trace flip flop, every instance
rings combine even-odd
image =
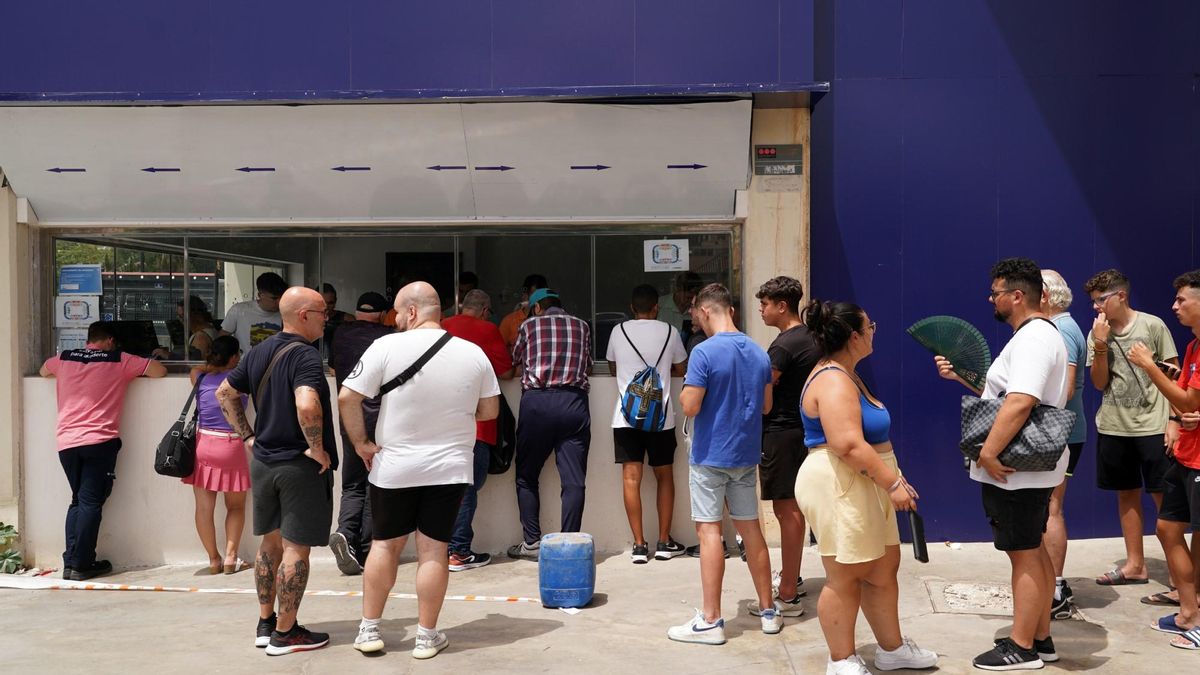
[[[1161,632],[1172,634],[1183,634],[1189,630],[1178,626],[1175,618],[1177,614],[1170,614],[1159,619],[1155,622],[1151,623],[1150,627],[1154,630]]]
[[[1175,647],[1188,650],[1200,650],[1200,627],[1192,629],[1180,634],[1171,640],[1170,644]]]
[[[1149,578],[1128,578],[1120,568],[1114,568],[1094,580],[1098,585],[1107,586],[1129,585],[1148,584]]]
[[[224,574],[229,575],[250,569],[252,566],[247,561],[237,558],[234,564],[225,564],[223,568]]]
[[[1180,606],[1180,601],[1171,598],[1166,592],[1159,592],[1141,598],[1140,601],[1143,604],[1159,606],[1172,606],[1176,607]]]

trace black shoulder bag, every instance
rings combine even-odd
[[[178,418],[160,441],[156,449],[154,468],[159,475],[178,478],[188,477],[194,472],[195,462],[198,404],[189,421],[188,412],[197,395],[199,387],[205,375],[200,374]]]
[[[380,398],[411,380],[421,369],[452,337],[449,332],[445,332],[442,336],[420,357],[410,366],[394,378],[381,386],[378,394]]]

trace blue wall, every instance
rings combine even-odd
[[[10,3],[1,11],[6,30],[0,48],[0,100],[307,100],[587,93],[604,95],[702,91],[760,91],[805,89],[812,79],[812,0],[439,0],[433,3],[390,0],[203,0],[199,2],[127,0],[114,4],[83,0],[40,0]]]
[[[819,0],[816,7],[817,77],[833,84],[813,107],[812,286],[818,297],[855,299],[881,324],[868,372],[897,419],[894,437],[901,460],[921,492],[929,536],[934,539],[988,539],[977,487],[964,475],[956,446],[960,387],[937,378],[929,355],[902,330],[930,314],[956,314],[984,330],[996,354],[1011,331],[993,320],[987,297],[990,265],[1001,257],[1025,255],[1061,272],[1077,294],[1071,313],[1086,332],[1094,315],[1081,285],[1094,271],[1117,266],[1133,280],[1133,305],[1162,317],[1175,330],[1180,352],[1188,339],[1170,312],[1173,276],[1198,266],[1194,241],[1200,185],[1200,104],[1196,73],[1200,73],[1200,2],[1103,0]],[[1094,489],[1094,428],[1068,492],[1067,513],[1072,538],[1119,535],[1114,496]],[[1089,419],[1100,397],[1088,383],[1084,393]]]

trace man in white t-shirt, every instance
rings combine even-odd
[[[624,504],[634,540],[631,558],[634,564],[648,563],[649,551],[643,532],[640,488],[643,472],[643,459],[647,458],[657,482],[658,537],[654,558],[668,560],[683,554],[686,549],[671,538],[670,533],[674,501],[673,458],[676,446],[675,415],[671,399],[671,375],[682,376],[687,355],[678,331],[665,322],[656,320],[659,311],[657,290],[652,285],[640,285],[633,290],[630,307],[635,319],[620,324],[611,332],[606,357],[616,374],[618,396],[612,422],[616,462],[622,466]],[[632,428],[622,410],[622,398],[634,376],[653,364],[661,381],[665,420],[661,431],[648,431]]]
[[[256,299],[237,303],[230,307],[221,324],[220,335],[234,335],[244,352],[284,329],[279,309],[280,299],[289,286],[277,273],[265,272],[256,279]]]
[[[1043,292],[1041,270],[1033,260],[1012,257],[998,262],[991,270],[992,283],[989,298],[995,308],[996,319],[1011,326],[1015,333],[988,369],[983,399],[1005,398],[977,461],[970,464],[971,478],[981,483],[984,511],[992,526],[995,548],[1007,552],[1012,569],[1014,615],[1011,636],[998,641],[992,649],[974,658],[975,667],[987,670],[1032,669],[1058,659],[1050,634],[1050,611],[1056,579],[1052,562],[1043,544],[1051,493],[1064,479],[1069,458],[1066,447],[1053,471],[1019,472],[1000,463],[998,456],[1011,443],[1039,403],[1063,409],[1068,401],[1068,358],[1065,345],[1055,326],[1039,308]],[[943,378],[963,382],[946,359],[940,356],[935,359]]]
[[[416,531],[417,555],[418,632],[413,657],[421,659],[431,658],[447,646],[449,639],[435,628],[448,584],[448,547],[464,492],[472,484],[476,421],[495,419],[499,412],[499,386],[491,364],[479,346],[451,336],[440,328],[441,310],[438,294],[430,284],[418,281],[402,288],[395,299],[397,333],[379,338],[367,349],[339,392],[339,408],[344,429],[369,470],[369,496],[373,517],[373,543],[365,565],[363,587],[363,617],[354,647],[364,653],[380,651],[385,647],[378,630],[384,607],[395,580],[399,558],[410,534]],[[368,441],[361,406],[362,400],[382,395],[374,442]],[[412,377],[395,387],[393,383],[404,372]],[[434,352],[433,348],[444,338],[450,338]]]

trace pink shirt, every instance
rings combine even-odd
[[[129,382],[144,374],[150,363],[149,359],[119,352],[85,349],[65,351],[45,361],[44,368],[55,376],[58,405],[58,418],[56,434],[59,451],[80,446],[100,443],[119,437],[119,423],[124,398]]]

